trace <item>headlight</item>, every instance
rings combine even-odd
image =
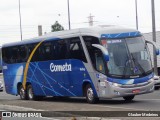
[[[113,83],[113,86],[118,87],[120,85],[117,83]]]
[[[155,82],[154,79],[151,79],[147,81],[149,82],[152,83],[150,82]]]
[[[115,87],[120,87],[122,85],[117,83],[108,82],[109,84]]]

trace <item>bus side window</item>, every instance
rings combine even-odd
[[[3,48],[2,51],[2,61],[6,63],[9,63],[9,55],[7,54],[8,52],[8,48]]]
[[[33,50],[36,45],[37,44],[28,44],[27,46],[28,50],[28,54],[30,57],[30,53],[31,54]],[[36,60],[36,52],[35,52],[31,60],[31,62],[37,61]],[[36,49],[36,51],[37,51],[37,50]]]
[[[67,52],[68,54],[67,49],[67,41],[65,40],[59,40],[58,43],[58,47],[59,59],[67,59]]]
[[[50,60],[52,59],[51,50],[52,46],[51,42],[45,42],[38,48],[39,54],[38,58],[40,62],[41,61],[45,61]]]
[[[20,48],[19,51],[20,58],[19,62],[26,62],[27,60],[27,48],[23,45],[18,48]]]
[[[52,58],[52,54],[51,56],[52,52],[52,49],[51,51],[52,46],[51,42],[46,42],[48,43],[44,44],[44,54],[45,58],[43,59],[47,60],[51,60]]]
[[[91,36],[83,36],[84,41],[88,51],[90,58],[95,69],[96,69],[96,65],[95,56],[95,48],[91,45],[94,44],[100,44],[99,39],[95,37]]]
[[[71,38],[69,41],[69,59],[78,59],[84,62],[87,62],[84,52],[80,39],[77,37],[75,38]]]
[[[10,63],[18,63],[20,59],[19,51],[19,47],[18,46],[16,47],[11,47],[11,51],[9,52],[13,53],[11,55]]]
[[[67,59],[67,53],[68,55],[67,48],[67,41],[65,40],[55,40],[57,41],[52,41],[52,49],[51,56],[52,54],[52,59],[55,60]]]

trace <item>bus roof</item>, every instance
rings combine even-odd
[[[53,32],[46,34],[45,35],[33,38],[24,40],[22,41],[17,42],[9,43],[2,45],[2,47],[6,47],[20,45],[32,43],[36,43],[41,41],[45,39],[48,40],[55,38],[59,38],[59,39],[63,38],[70,37],[77,35],[77,36],[81,34],[82,35],[88,35],[92,36],[101,37],[101,35],[108,34],[118,34],[123,33],[138,32],[138,31],[134,29],[130,29],[122,27],[115,26],[103,25],[104,26],[91,27],[85,28],[81,28],[69,30],[60,31],[56,32]]]

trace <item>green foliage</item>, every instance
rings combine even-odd
[[[60,24],[59,24],[57,20],[54,24],[54,25],[51,26],[52,31],[51,29],[52,32],[58,31],[60,31],[64,30],[64,27]]]

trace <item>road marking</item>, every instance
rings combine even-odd
[[[107,106],[98,105],[94,105],[92,106],[102,107],[111,108],[118,109],[116,108],[121,109],[132,110],[139,111],[137,110],[142,111],[146,111],[146,109],[139,109],[133,108],[123,107],[119,107]]]
[[[160,99],[135,99],[137,100],[141,100],[145,101],[143,100],[147,101],[150,100],[148,101],[153,101],[151,100],[156,101],[160,101]]]
[[[50,120],[60,120],[62,119],[58,119],[56,118],[57,119],[54,118],[42,117],[43,118]]]
[[[36,109],[24,107],[22,107],[11,105],[0,105],[0,109],[12,110],[11,111],[13,110],[14,111],[18,110],[16,111],[46,111],[41,109]]]

